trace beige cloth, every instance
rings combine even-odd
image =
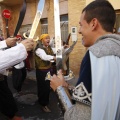
[[[64,120],[91,120],[91,107],[82,103],[78,102],[80,103],[76,102],[76,104],[66,111],[64,115]]]

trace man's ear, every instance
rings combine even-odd
[[[92,19],[90,25],[91,23],[91,29],[94,30],[97,28],[98,24],[98,20],[95,18]]]

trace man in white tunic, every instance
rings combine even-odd
[[[17,41],[17,39],[15,38],[7,38],[6,40],[2,41],[0,41],[0,71],[1,74],[4,73],[6,69],[24,60],[25,58],[26,60],[27,55],[27,51],[32,50],[30,49],[34,49],[33,48],[34,43],[32,39],[27,39],[21,42],[19,45],[15,46]],[[21,118],[15,115],[18,110],[12,94],[7,84],[7,81],[1,78],[0,77],[0,119],[4,119],[6,118],[1,118],[4,114],[7,118],[8,116],[8,119],[13,120],[21,120]],[[0,76],[1,77],[3,75],[0,75]],[[1,115],[2,112],[3,115]]]
[[[116,34],[112,34],[115,22],[116,17],[115,12],[111,4],[107,1],[93,1],[83,9],[80,19],[79,23],[80,27],[79,33],[83,35],[82,41],[83,45],[88,48],[88,50],[85,55],[81,64],[80,73],[79,72],[79,77],[76,88],[74,90],[73,95],[73,99],[77,100],[76,101],[76,104],[69,107],[67,109],[64,115],[64,119],[67,120],[101,120],[120,120],[120,101],[120,86],[119,88],[120,82],[120,36]],[[64,85],[65,82],[61,74],[63,73],[59,72],[59,76],[58,78],[55,74],[53,77],[50,83],[50,84],[54,91],[58,90],[59,87]],[[91,105],[92,106],[87,106],[87,105]]]
[[[17,41],[16,42],[16,38],[9,38],[5,40],[0,42],[0,49],[2,48],[11,47],[11,48],[4,50],[5,51],[0,50],[0,72],[10,67],[11,66],[12,66],[20,62],[25,59],[26,59],[27,55],[27,51],[31,51],[29,50],[33,49],[34,43],[32,39],[27,39],[21,42],[19,45],[15,46],[14,45],[15,45]],[[13,47],[10,46],[14,46],[15,47]],[[11,40],[11,44],[10,42]]]

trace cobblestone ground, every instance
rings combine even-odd
[[[22,116],[23,120],[57,120],[61,119],[62,120],[63,115],[61,113],[60,115],[60,110],[57,104],[57,99],[55,94],[51,89],[50,97],[50,101],[49,108],[50,108],[52,112],[50,113],[46,113],[43,111],[42,111],[41,107],[37,101],[37,97],[36,82],[37,81],[33,80],[26,79],[26,81],[25,81],[22,89],[23,93],[23,95],[19,96],[15,95],[14,91],[13,90],[13,94],[15,97],[15,99],[17,103],[19,110],[18,115]],[[12,85],[10,88],[12,89]]]
[[[22,95],[18,95],[14,89],[13,89],[11,76],[8,77],[8,84],[10,88],[10,89],[12,92],[18,106],[19,111],[18,112],[17,114],[21,116],[22,116],[23,120],[64,120],[63,117],[63,116],[60,109],[58,105],[58,101],[56,96],[54,92],[51,89],[50,97],[50,101],[49,108],[50,108],[52,112],[50,113],[46,113],[43,111],[42,111],[41,107],[37,101],[37,83],[36,83],[34,71],[30,73],[29,73],[27,78],[24,83],[22,89],[22,93],[23,91]],[[72,81],[69,82],[74,85],[76,82],[76,80]],[[0,117],[0,120],[8,120],[6,119],[2,119],[4,118]]]

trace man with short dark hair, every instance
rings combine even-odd
[[[107,1],[93,1],[84,8],[81,15],[79,24],[80,28],[79,33],[83,35],[82,41],[83,45],[88,48],[88,49],[83,59],[81,66],[78,80],[77,85],[74,90],[72,95],[74,100],[76,100],[76,104],[74,106],[69,104],[70,105],[67,109],[65,113],[64,118],[66,120],[100,120],[119,120],[120,114],[119,108],[120,100],[120,62],[120,36],[115,34],[113,34],[112,35],[116,17],[114,9],[111,4]],[[57,93],[63,92],[63,87],[65,83],[61,71],[59,71],[58,77],[54,75],[50,83],[50,84],[54,91],[57,91]],[[65,98],[65,95],[61,94],[64,96],[63,99]],[[91,105],[91,107],[89,106],[87,105]]]

